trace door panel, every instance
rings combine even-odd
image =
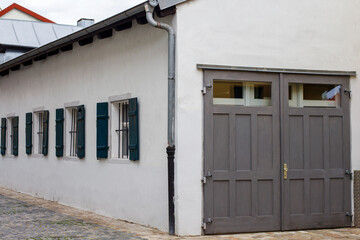
[[[214,79],[221,88],[217,93],[221,97],[221,101],[213,101],[213,93],[209,92],[205,96],[206,107],[205,116],[205,173],[211,175],[204,186],[205,202],[205,221],[210,218],[212,222],[207,224],[205,231],[206,234],[221,233],[263,231],[280,230],[280,146],[279,98],[265,99],[259,99],[259,96],[279,96],[279,77],[275,74],[238,73],[234,72],[220,75],[216,72],[206,73],[206,85],[213,85]],[[237,99],[226,86],[219,79],[229,83],[233,89],[232,81],[244,81],[244,83],[235,83]],[[271,86],[271,95],[269,91],[269,82]]]
[[[282,163],[288,164],[288,178],[282,180],[283,218],[282,230],[307,229],[351,226],[351,218],[346,216],[346,212],[351,212],[350,199],[350,178],[345,174],[345,170],[350,170],[349,141],[350,137],[349,122],[349,98],[344,95],[344,89],[348,87],[348,78],[315,76],[308,77],[301,75],[282,75],[283,92],[282,137],[283,154]],[[292,83],[307,83],[307,87],[314,82],[318,88],[322,84],[330,84],[341,85],[342,90],[336,100],[341,99],[341,106],[336,108],[334,103],[329,107],[289,107],[288,85]]]

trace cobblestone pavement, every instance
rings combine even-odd
[[[84,239],[99,239],[99,235],[103,239],[125,239],[123,240],[143,239],[128,233],[119,231],[114,229],[102,226],[79,219],[57,212],[24,202],[1,195],[0,196],[0,239]]]
[[[51,240],[90,239],[139,240],[143,239],[154,240],[186,239],[187,240],[240,240],[247,239],[251,240],[256,239],[274,240],[278,239],[285,240],[307,240],[350,239],[360,239],[360,228],[348,228],[315,230],[261,233],[246,234],[224,235],[192,237],[174,237],[155,229],[103,216],[62,205],[54,202],[15,192],[4,188],[0,188],[0,240],[14,239]]]

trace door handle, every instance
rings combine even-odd
[[[288,174],[288,167],[286,163],[284,163],[283,174],[284,174],[283,178],[284,176],[284,180],[287,180]]]

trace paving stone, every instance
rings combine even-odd
[[[0,194],[0,239],[28,239],[37,240],[60,239],[105,239],[134,240],[140,240],[145,238],[138,237],[128,233],[92,223],[67,215],[34,205],[28,204],[23,202]]]
[[[43,240],[77,240],[81,239],[122,240],[139,240],[143,239],[154,240],[169,240],[173,239],[196,240],[253,240],[257,239],[272,240],[314,240],[343,239],[360,240],[360,228],[349,228],[278,232],[221,235],[190,237],[183,237],[169,236],[168,234],[155,229],[103,216],[58,204],[58,203],[15,192],[4,188],[0,188],[0,239]]]

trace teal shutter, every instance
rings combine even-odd
[[[138,115],[138,109],[137,98],[131,98],[133,99],[129,99],[129,108],[128,112],[129,120],[129,147],[130,155],[129,159],[134,161],[135,160],[139,160],[139,140]]]
[[[97,103],[97,157],[98,159],[103,158],[107,158],[108,156],[108,109],[108,105],[107,101],[102,103]]]
[[[56,121],[55,119],[56,125],[56,141],[55,145],[56,151],[56,156],[58,157],[62,157],[63,155],[64,143],[63,145],[64,139],[64,109],[60,108],[61,109],[56,109]]]
[[[26,154],[31,154],[32,152],[32,120],[32,113],[30,112],[31,113],[26,113],[26,128],[25,132],[26,136]]]
[[[5,155],[6,151],[6,118],[2,118],[1,121],[1,155]]]
[[[85,156],[85,110],[84,105],[82,105],[77,107],[77,149],[77,154],[78,158],[84,158]]]
[[[48,153],[48,144],[49,126],[49,111],[44,111],[43,116],[43,144],[42,149],[43,147],[43,152],[42,152],[45,157]]]
[[[12,146],[13,150],[12,148],[13,154],[14,156],[18,156],[18,129],[19,117],[14,117],[13,121],[12,132],[13,136],[12,137]]]

